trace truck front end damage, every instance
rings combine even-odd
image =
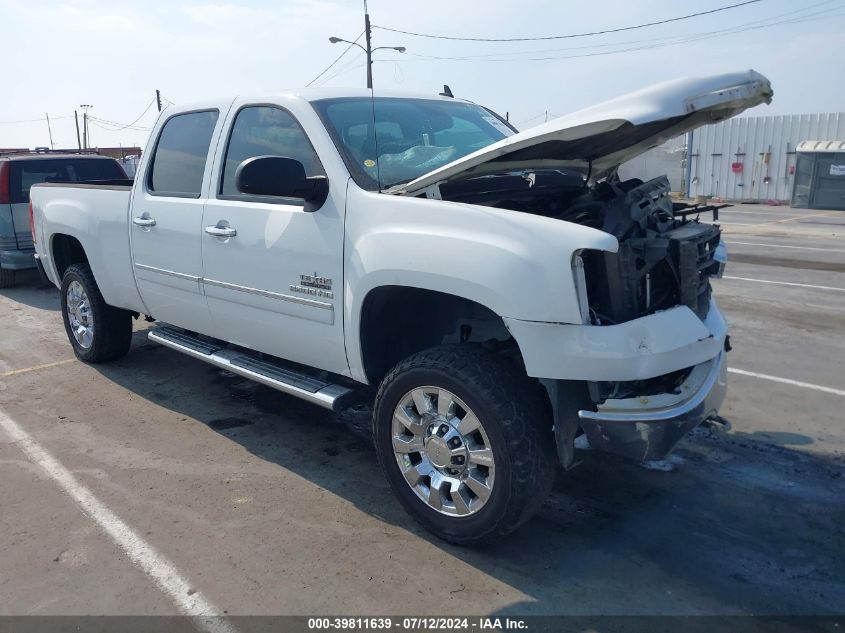
[[[691,429],[717,414],[726,393],[727,325],[712,296],[710,280],[723,272],[727,257],[718,225],[700,222],[677,213],[669,194],[668,181],[663,177],[644,183],[637,181],[601,183],[571,203],[564,215],[589,218],[592,225],[618,238],[619,248],[614,252],[582,249],[573,256],[572,269],[582,314],[582,324],[543,323],[506,319],[507,326],[520,347],[528,374],[543,381],[552,397],[560,458],[567,467],[573,462],[572,439],[582,431],[594,448],[642,460],[662,459]]]
[[[678,307],[685,308],[699,319],[708,331],[700,340],[711,340],[709,358],[695,364],[683,365],[661,374],[627,380],[599,380],[587,382],[592,407],[578,410],[579,425],[594,448],[642,460],[662,459],[691,430],[707,419],[716,416],[726,394],[726,354],[729,347],[724,320],[711,296],[710,278],[722,276],[727,257],[719,226],[677,216],[669,192],[668,179],[662,177],[624,190],[625,183],[609,186],[616,191],[604,210],[604,229],[620,238],[617,253],[593,251],[584,254],[586,316],[591,325],[620,324]],[[674,323],[667,321],[665,329],[657,335],[667,340],[677,335]],[[649,343],[641,338],[637,350],[649,354]]]
[[[504,318],[530,377],[538,378],[548,390],[554,411],[558,450],[565,467],[574,463],[573,438],[583,430],[594,447],[642,459],[660,459],[692,428],[717,413],[725,394],[727,326],[711,295],[710,279],[721,276],[727,258],[719,225],[699,221],[700,210],[671,201],[668,178],[618,180],[619,166],[666,141],[704,125],[730,118],[754,106],[771,101],[773,93],[769,80],[751,70],[704,78],[687,78],[656,85],[514,134],[408,182],[391,188],[389,192],[485,206],[540,216],[596,229],[616,238],[616,249],[584,243],[582,249],[561,253],[562,266],[569,265],[578,313],[555,313],[561,322],[549,322],[548,313],[537,312],[537,320]]]
[[[688,369],[655,379],[655,384],[667,379],[675,385],[664,391],[622,398],[609,398],[596,405],[595,409],[578,410],[580,426],[593,448],[644,461],[661,459],[667,455],[684,436],[704,421],[716,416],[725,398],[727,387],[727,373],[726,352],[724,351],[714,358]]]
[[[558,453],[563,465],[568,468],[574,464],[573,439],[583,431],[593,448],[640,460],[663,459],[684,436],[701,423],[717,415],[726,393],[727,352],[730,348],[726,323],[715,301],[711,299],[707,315],[703,321],[686,306],[681,306],[619,324],[606,326],[544,323],[505,319],[505,323],[520,347],[528,375],[539,378],[551,396]]]

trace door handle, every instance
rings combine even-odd
[[[237,235],[237,230],[231,227],[227,227],[215,225],[205,227],[204,231],[208,234],[217,237],[233,237]]]
[[[146,217],[134,217],[132,221],[133,224],[144,227],[151,227],[156,225],[156,220],[152,218]]]

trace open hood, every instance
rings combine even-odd
[[[609,174],[622,163],[668,140],[701,126],[727,119],[761,103],[770,103],[773,93],[769,79],[754,71],[750,71],[699,78],[685,78],[661,83],[561,117],[511,136],[441,167],[408,183],[389,189],[390,193],[413,195],[430,186],[462,178],[527,169],[551,169],[578,168],[586,170],[592,163],[591,178],[597,180]]]

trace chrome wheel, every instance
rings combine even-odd
[[[94,330],[94,318],[89,299],[81,283],[75,280],[68,285],[66,296],[67,316],[71,331],[77,343],[84,349],[90,348],[93,342]]]
[[[491,444],[481,423],[465,403],[449,391],[438,387],[425,386],[412,389],[402,397],[394,411],[392,426],[392,441],[395,458],[406,481],[418,497],[439,513],[452,516],[469,516],[479,511],[489,499],[494,485],[495,465]]]

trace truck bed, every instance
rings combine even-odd
[[[107,304],[142,313],[143,306],[134,281],[129,236],[129,209],[132,190],[130,178],[115,180],[76,182],[51,182],[34,185],[31,190],[31,199],[35,212],[37,237],[36,251],[51,282],[57,286],[61,286],[62,264],[58,246],[68,239],[77,240],[82,246]]]

